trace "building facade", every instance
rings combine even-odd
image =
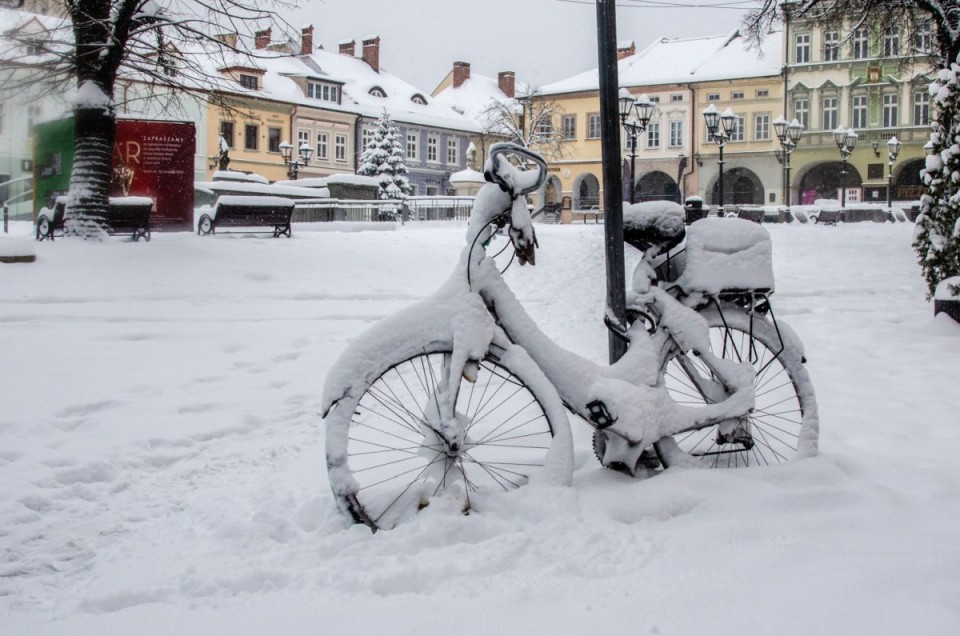
[[[837,28],[815,28],[807,22],[794,18],[788,19],[784,51],[784,80],[787,110],[805,126],[806,130],[792,159],[794,169],[791,187],[794,201],[809,203],[821,198],[840,199],[843,187],[848,202],[887,202],[890,171],[887,143],[894,136],[902,143],[902,149],[893,167],[891,198],[895,200],[917,200],[922,191],[919,173],[924,164],[924,145],[929,140],[930,98],[927,88],[935,65],[932,36],[929,31],[919,33],[911,40],[900,26],[880,23],[859,25],[854,21]],[[834,131],[839,128],[852,129],[859,136],[843,176],[840,152],[834,138]]]

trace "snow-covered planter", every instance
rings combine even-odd
[[[0,263],[25,263],[36,261],[36,256],[33,244],[30,240],[20,237],[0,236]]]
[[[936,289],[934,297],[934,315],[944,313],[949,316],[955,321],[960,323],[960,275],[942,280],[939,284]]]

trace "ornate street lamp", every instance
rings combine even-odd
[[[842,165],[840,173],[841,178],[840,182],[841,192],[841,208],[845,208],[846,198],[846,179],[848,159],[855,147],[859,136],[851,129],[845,129],[839,126],[834,132],[834,138],[840,152],[842,160]]]
[[[736,123],[736,116],[729,107],[721,115],[711,103],[703,112],[709,140],[717,144],[719,151],[719,192],[720,196],[719,215],[725,217],[724,202],[724,193],[723,170],[724,163],[723,150],[733,131]]]
[[[773,123],[774,128],[779,142],[783,150],[784,158],[785,186],[785,197],[787,213],[790,213],[792,195],[790,177],[791,168],[790,163],[790,156],[798,144],[804,127],[796,118],[788,124],[784,117],[780,116]]]
[[[296,180],[301,166],[307,166],[313,154],[313,148],[306,142],[302,143],[299,148],[299,157],[293,158],[293,145],[287,142],[282,142],[279,147],[284,163],[288,169],[288,178],[291,180]]]
[[[888,207],[888,211],[892,212],[892,195],[893,173],[893,167],[900,151],[901,147],[901,142],[894,136],[887,141],[889,170],[888,177],[888,198],[887,203]]]
[[[635,162],[637,155],[637,137],[644,132],[652,116],[655,105],[645,94],[635,99],[626,88],[621,88],[619,94],[619,115],[621,124],[629,135],[630,149],[630,192],[629,199],[631,204],[635,203],[635,190],[634,186],[635,172]],[[628,121],[631,113],[635,113],[635,120]]]

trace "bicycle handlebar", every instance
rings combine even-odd
[[[491,146],[489,157],[485,166],[484,175],[487,181],[497,184],[505,192],[509,193],[512,198],[528,194],[540,188],[546,180],[547,172],[547,163],[538,153],[513,143],[503,142]],[[539,169],[521,171],[506,159],[505,155],[512,155],[533,161]]]

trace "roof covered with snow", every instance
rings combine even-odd
[[[498,79],[472,74],[459,87],[449,86],[444,89],[434,97],[434,101],[474,120],[479,120],[486,109],[495,101],[507,103],[512,100],[499,89]],[[517,80],[515,87],[517,93],[522,94],[529,89]]]
[[[781,67],[781,32],[770,33],[759,47],[750,47],[744,38],[736,31],[731,34],[678,39],[659,38],[641,51],[618,62],[618,76],[621,86],[642,86],[662,84],[675,84],[779,75]],[[596,68],[542,87],[543,94],[558,94],[585,91],[597,91],[599,85],[598,72]]]

